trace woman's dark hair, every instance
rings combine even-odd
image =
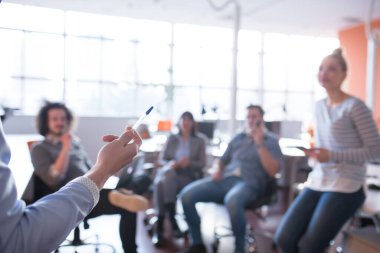
[[[246,109],[249,110],[254,109],[258,110],[262,118],[263,116],[264,118],[264,111],[262,107],[259,105],[255,105],[251,104],[247,106]]]
[[[65,111],[67,120],[68,122],[69,129],[73,128],[72,127],[74,118],[72,113],[65,105],[65,104],[57,102],[46,102],[44,106],[39,110],[36,120],[37,129],[39,133],[43,136],[47,135],[49,131],[48,124],[48,112],[52,109],[61,109]]]
[[[192,123],[192,127],[190,131],[190,135],[194,137],[196,136],[196,123],[195,121],[192,113],[188,111],[186,111],[180,116],[180,120],[185,118],[189,119]],[[179,128],[179,134],[182,135],[182,131],[180,127]]]

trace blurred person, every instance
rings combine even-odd
[[[230,142],[225,152],[220,159],[214,173],[211,177],[198,180],[186,186],[180,193],[180,199],[182,203],[186,221],[189,227],[191,242],[190,248],[185,252],[190,253],[206,253],[206,248],[202,240],[200,225],[200,218],[196,209],[196,203],[203,202],[209,202],[224,203],[228,211],[235,240],[235,253],[245,253],[245,232],[246,228],[245,207],[256,200],[265,190],[269,178],[274,176],[280,169],[282,156],[277,137],[265,129],[263,118],[264,112],[260,106],[256,105],[249,105],[247,108],[246,119],[246,127],[245,131],[236,135]]]
[[[85,217],[96,205],[99,199],[99,192],[109,177],[117,172],[126,165],[130,163],[137,152],[141,144],[141,139],[135,131],[130,128],[120,136],[108,135],[103,137],[103,141],[110,142],[101,148],[98,154],[96,163],[89,171],[69,182],[58,191],[43,198],[28,206],[21,200],[17,199],[17,192],[14,179],[8,166],[10,160],[11,154],[6,142],[1,121],[0,122],[0,225],[0,252],[14,253],[31,253],[52,252],[63,242],[73,228],[79,224]]]
[[[177,194],[185,185],[202,176],[202,170],[206,163],[206,152],[205,137],[196,131],[196,123],[191,112],[184,112],[180,117],[178,125],[179,133],[170,135],[160,155],[158,173],[155,178],[153,191],[154,197],[155,208],[158,215],[157,226],[156,232],[152,239],[154,245],[158,247],[163,244],[164,223],[165,215],[167,212],[171,224],[173,233],[175,237],[181,237],[182,233],[179,228],[175,218]]]
[[[278,227],[275,237],[275,242],[281,251],[287,253],[320,253],[325,252],[329,245],[349,218],[353,216],[363,203],[365,199],[364,186],[366,174],[366,163],[380,157],[380,141],[379,134],[371,113],[363,101],[344,92],[341,88],[347,74],[347,64],[339,48],[323,59],[319,68],[318,79],[321,85],[327,91],[327,98],[317,101],[315,109],[315,147],[304,152],[317,162],[309,176],[305,188],[294,201],[283,217]]]
[[[74,118],[72,112],[62,103],[55,103],[47,102],[40,110],[37,116],[37,125],[38,131],[44,138],[44,140],[34,145],[31,151],[31,158],[34,168],[34,173],[39,183],[35,188],[36,199],[56,191],[65,185],[70,181],[85,174],[92,166],[78,139],[74,137],[71,132]],[[115,190],[109,189],[101,189],[99,202],[89,214],[86,218],[92,218],[107,214],[120,214],[119,232],[123,248],[125,253],[137,253],[136,236],[136,212],[144,210],[148,207],[148,200],[137,194],[141,194],[149,188],[149,182],[146,186],[146,189],[140,189],[137,187],[133,187],[133,182],[127,182]],[[133,195],[133,190],[137,193]],[[150,181],[149,176],[146,180]],[[136,192],[137,188],[140,192]]]

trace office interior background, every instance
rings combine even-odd
[[[375,121],[380,129],[380,49],[380,0],[148,0],[3,0],[0,5],[0,107],[10,108],[4,128],[7,135],[23,135],[36,137],[35,116],[44,100],[65,102],[79,119],[75,132],[80,139],[91,160],[95,162],[97,152],[103,144],[99,137],[107,133],[119,134],[127,125],[132,125],[152,104],[156,109],[144,120],[154,133],[160,120],[171,120],[174,125],[183,111],[190,110],[198,121],[215,123],[214,136],[217,144],[228,142],[233,134],[242,128],[245,115],[245,107],[250,103],[262,105],[266,112],[265,121],[276,122],[279,136],[300,139],[310,125],[314,108],[314,103],[326,95],[317,80],[318,68],[322,58],[338,47],[342,48],[348,62],[349,74],[343,86],[347,92],[364,100],[372,110]],[[13,161],[19,192],[27,183],[33,167],[26,173],[22,161]],[[113,233],[106,233],[112,243],[120,243]],[[106,220],[107,227],[118,227],[114,220]],[[25,148],[24,157],[29,157],[29,151]],[[104,223],[98,223],[101,231]]]
[[[20,109],[5,123],[6,133],[35,133],[34,116],[44,100],[64,101],[80,119],[77,131],[93,160],[102,142],[93,138],[108,132],[120,132],[126,124],[130,124],[153,104],[155,110],[147,120],[148,124],[155,125],[160,120],[171,120],[175,123],[181,113],[186,110],[193,112],[197,120],[210,120],[219,122],[216,133],[227,141],[232,133],[228,126],[229,120],[237,121],[235,130],[239,129],[244,118],[245,107],[250,103],[259,104],[265,108],[267,121],[298,122],[299,131],[304,131],[304,124],[311,121],[314,102],[324,96],[324,91],[319,86],[316,76],[321,59],[339,46],[343,48],[349,62],[350,75],[345,84],[345,89],[354,95],[366,100],[366,87],[367,36],[364,31],[370,20],[373,29],[380,26],[380,1],[282,1],[278,0],[254,1],[211,1],[207,0],[189,1],[153,0],[135,1],[79,1],[9,0],[0,5],[0,70],[0,101],[3,106]],[[239,28],[237,49],[236,72],[233,71],[234,29]],[[379,104],[373,107],[375,120],[379,123]],[[379,77],[372,91],[379,95]],[[374,58],[379,60],[379,52],[375,52]],[[235,85],[231,84],[235,74]],[[235,112],[232,120],[231,111]]]

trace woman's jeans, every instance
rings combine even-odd
[[[313,190],[306,188],[295,200],[285,214],[280,223],[275,236],[275,242],[282,252],[289,253],[323,253],[328,247],[331,240],[333,240],[348,219],[353,216],[363,203],[365,199],[365,195],[362,188],[353,193],[327,192],[322,192]]]
[[[196,203],[201,202],[209,202],[224,203],[228,210],[231,221],[232,228],[235,238],[235,252],[240,253],[244,253],[246,223],[245,214],[245,206],[255,200],[259,195],[263,193],[263,189],[256,189],[260,187],[251,186],[246,183],[239,177],[231,176],[221,180],[221,181],[216,182],[209,178],[198,180],[188,185],[181,191],[180,196],[185,216],[189,229],[193,245],[201,244],[202,240],[200,228],[200,218],[195,207]]]

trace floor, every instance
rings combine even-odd
[[[276,252],[272,248],[272,242],[271,238],[281,217],[284,212],[287,203],[285,203],[286,190],[279,190],[278,194],[279,196],[277,203],[266,210],[267,214],[265,219],[259,218],[257,214],[251,211],[246,212],[248,222],[254,226],[258,247],[257,252],[264,253],[272,253]],[[111,215],[109,216],[103,216],[89,220],[90,229],[86,230],[82,229],[82,238],[88,238],[96,233],[100,236],[98,241],[111,244],[115,247],[117,253],[123,253],[117,229],[118,227],[119,215]],[[199,204],[197,207],[199,213],[201,213],[202,227],[202,234],[209,253],[211,253],[211,245],[213,241],[215,224],[219,227],[228,226],[229,222],[228,215],[224,207],[216,204]],[[145,215],[139,212],[138,221],[137,242],[139,246],[138,253],[173,253],[182,252],[187,247],[189,243],[187,238],[175,239],[169,239],[163,248],[157,249],[152,245],[151,240],[143,221]],[[218,253],[233,253],[233,238],[223,238],[220,243]],[[77,247],[77,252],[94,252],[94,247]],[[99,252],[103,253],[112,252],[108,247],[101,247]],[[63,248],[58,252],[75,252],[71,246],[70,248]],[[171,238],[171,230],[168,228],[165,235],[166,238]],[[186,223],[179,223],[181,229],[186,227]],[[89,240],[95,241],[95,237],[91,237]],[[72,233],[68,238],[72,238]]]

